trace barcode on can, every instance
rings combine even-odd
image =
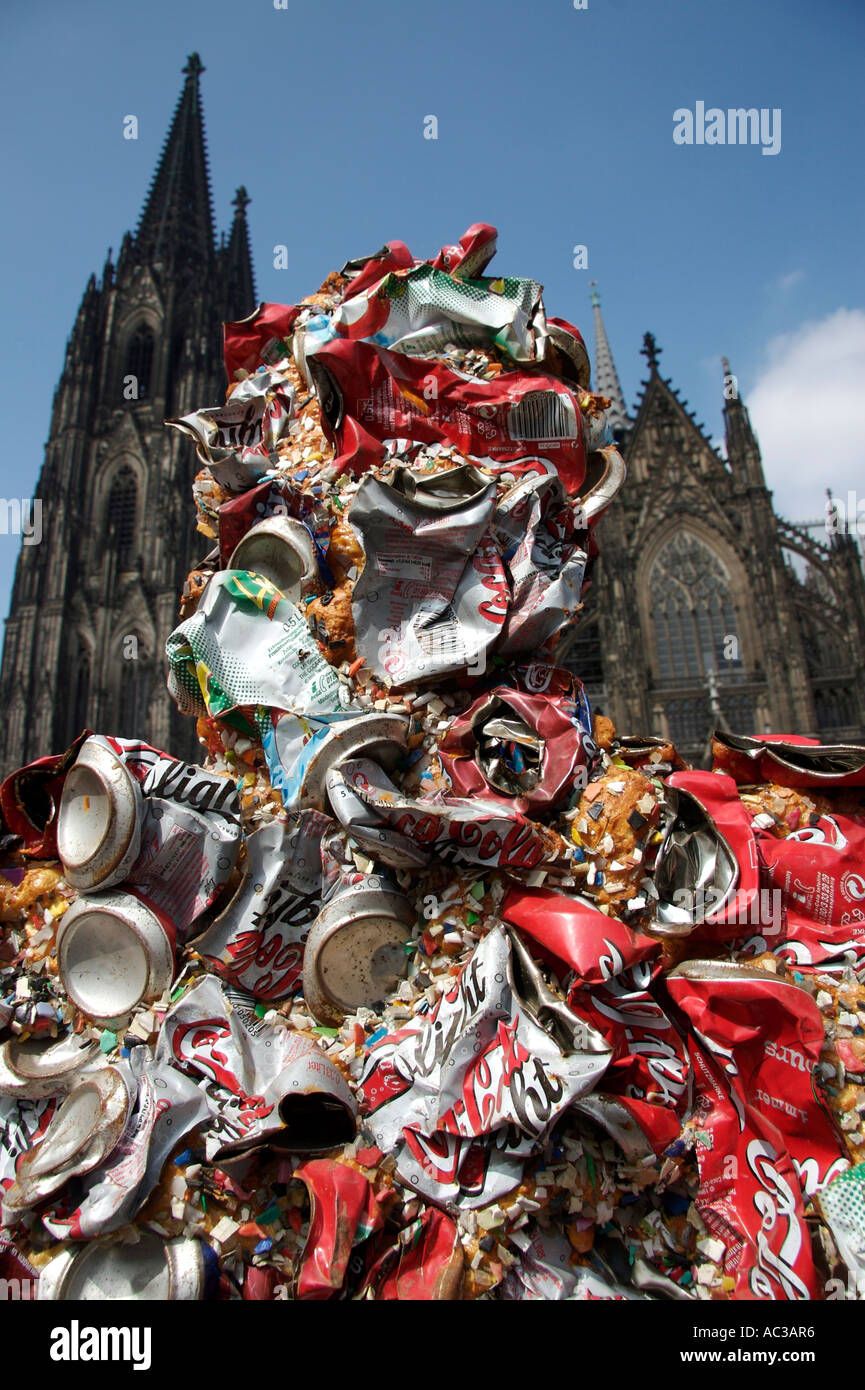
[[[572,403],[566,396],[553,390],[528,392],[510,407],[507,419],[509,435],[512,440],[531,441],[576,439],[577,435],[576,413]]]
[[[428,657],[461,657],[465,655],[465,645],[462,627],[452,607],[448,604],[432,621],[428,615],[422,615],[419,620],[412,624],[414,635],[423,654]]]

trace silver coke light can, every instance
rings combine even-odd
[[[406,898],[401,894],[381,888],[379,879],[371,878],[339,895],[324,906],[311,929],[306,943],[303,970],[303,992],[306,1005],[321,1023],[338,1024],[344,1016],[363,1006],[372,1007],[392,993],[406,973],[408,959],[405,948],[415,922],[415,914]]]
[[[37,1297],[39,1301],[106,1300],[112,1301],[199,1300],[208,1296],[208,1286],[216,1282],[211,1275],[219,1276],[215,1251],[201,1241],[182,1238],[163,1240],[145,1229],[133,1245],[107,1240],[94,1240],[84,1247],[68,1247],[45,1267],[40,1278]]]
[[[317,568],[312,540],[307,528],[297,521],[286,516],[273,516],[254,525],[239,542],[230,558],[229,568],[254,572],[267,578],[292,602],[299,603],[306,592],[316,584]]]
[[[58,853],[67,880],[75,889],[107,888],[123,880],[138,857],[141,839],[142,795],[139,785],[122,760],[104,743],[91,738],[86,741],[64,784],[58,817],[57,836]]]
[[[61,920],[58,935],[58,972],[69,999],[86,1015],[104,1027],[126,1019],[137,1004],[156,1000],[169,988],[174,977],[176,933],[173,924],[157,909],[131,893],[110,891],[92,898],[80,897]]]

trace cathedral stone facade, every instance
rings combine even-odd
[[[42,542],[21,547],[5,636],[0,687],[5,715],[2,772],[66,747],[84,727],[146,739],[181,756],[195,755],[193,722],[177,713],[167,693],[163,652],[185,576],[207,546],[195,532],[190,487],[197,464],[188,440],[162,422],[224,397],[220,321],[247,316],[256,305],[243,188],[238,190],[231,233],[216,246],[199,87],[202,65],[194,53],[136,234],[125,236],[116,265],[107,260],[99,283],[91,276],[69,341],[36,497],[42,501]],[[713,725],[744,732],[785,731],[817,734],[832,742],[862,735],[865,728],[865,588],[856,540],[841,533],[824,542],[775,515],[746,408],[725,366],[726,460],[722,459],[659,370],[659,350],[650,334],[644,339],[650,374],[634,416],[626,407],[594,293],[596,387],[611,398],[610,420],[629,464],[628,482],[599,525],[600,553],[568,663],[584,680],[595,707],[613,717],[621,732],[670,735],[689,761],[702,761]]]
[[[568,664],[584,679],[594,707],[610,715],[622,733],[656,733],[671,737],[686,760],[704,761],[713,726],[743,733],[784,732],[810,734],[832,743],[862,737],[865,730],[865,585],[856,537],[824,527],[821,535],[777,517],[765,481],[758,445],[735,378],[725,360],[719,390],[723,392],[727,459],[722,458],[659,368],[660,351],[650,333],[643,342],[650,372],[633,417],[628,414],[594,290],[596,388],[611,398],[610,419],[628,464],[627,483],[598,526],[600,555]]]
[[[49,437],[36,495],[42,506],[42,541],[21,548],[5,634],[0,689],[5,716],[4,772],[46,753],[62,751],[85,726],[118,735],[144,737],[183,756],[196,749],[192,722],[176,713],[165,688],[164,641],[177,622],[178,595],[192,562],[206,545],[195,533],[190,488],[196,465],[188,440],[163,425],[164,419],[224,399],[225,379],[221,356],[221,321],[246,316],[256,305],[246,218],[247,193],[238,189],[230,236],[215,243],[208,164],[200,100],[201,61],[193,53],[184,69],[185,81],[135,236],[126,234],[115,266],[109,253],[100,282],[90,277],[67,348],[63,372],[54,398]]]

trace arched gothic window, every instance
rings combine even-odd
[[[815,613],[811,606],[800,605],[799,610],[803,636],[803,645],[809,675],[813,678],[819,678],[843,666],[845,650],[845,639],[835,624],[828,620],[825,611]]]
[[[568,648],[563,663],[580,678],[587,690],[598,692],[604,685],[603,655],[597,616],[587,618],[583,613],[579,622],[573,642]]]
[[[755,710],[753,697],[749,694],[743,693],[738,694],[727,691],[722,691],[720,699],[724,716],[733,733],[749,735],[758,733],[755,723]]]
[[[111,487],[106,512],[107,543],[121,565],[132,561],[137,519],[137,483],[132,469],[125,465],[118,473]]]
[[[135,378],[137,385],[137,395],[132,398],[142,399],[147,397],[150,391],[154,349],[154,335],[148,327],[142,324],[135,330],[128,344],[124,374],[124,378],[131,376]]]
[[[665,711],[672,740],[683,747],[695,746],[704,743],[712,723],[712,717],[708,698],[699,697],[686,699],[677,699],[666,701]]]
[[[847,687],[826,688],[818,688],[813,691],[818,730],[830,732],[836,729],[854,727],[858,721],[851,690]]]
[[[735,611],[729,589],[729,576],[725,567],[709,547],[690,533],[682,532],[670,538],[651,567],[649,581],[660,684],[664,685],[702,683],[711,669],[728,676],[742,673],[743,667]]]

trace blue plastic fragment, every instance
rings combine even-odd
[[[668,1212],[673,1215],[681,1215],[687,1212],[690,1206],[690,1202],[689,1198],[673,1191],[667,1190],[664,1194],[663,1201],[663,1205]]]
[[[367,1039],[364,1045],[367,1049],[370,1047],[383,1037],[387,1035],[387,1030],[385,1027],[381,1027]]]
[[[273,1248],[275,1241],[271,1238],[264,1238],[255,1245],[253,1253],[256,1254],[266,1254]]]
[[[194,1155],[192,1149],[186,1149],[174,1159],[175,1166],[182,1167],[193,1162]]]

